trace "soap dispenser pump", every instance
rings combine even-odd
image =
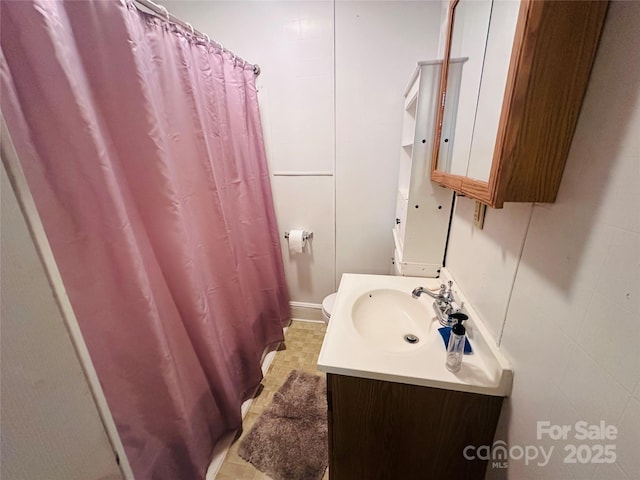
[[[450,371],[455,373],[459,371],[461,367],[464,350],[466,335],[466,330],[462,323],[463,321],[468,319],[468,316],[462,313],[454,313],[449,316],[452,321],[458,321],[452,327],[447,347],[446,368]]]

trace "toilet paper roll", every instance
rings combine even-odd
[[[296,253],[303,253],[304,248],[306,241],[303,237],[304,237],[304,230],[291,230],[289,233],[289,248],[291,252]]]

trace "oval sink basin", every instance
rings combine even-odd
[[[433,315],[423,303],[416,299],[412,298],[411,294],[391,289],[371,290],[357,298],[353,305],[352,312],[352,321],[356,330],[365,340],[382,349],[395,352],[403,352],[412,351],[425,344],[429,333]]]
[[[446,347],[438,330],[440,326],[433,308],[433,299],[423,295],[417,299],[411,298],[411,291],[420,285],[430,289],[437,288],[439,283],[451,279],[445,268],[441,279],[380,275],[342,274],[334,308],[318,359],[318,366],[321,371],[331,374],[385,381],[494,396],[508,396],[512,390],[513,370],[495,343],[492,333],[485,327],[461,292],[455,290],[456,298],[465,303],[469,316],[466,327],[473,354],[464,356],[461,371],[452,374],[446,367]]]

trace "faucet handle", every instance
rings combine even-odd
[[[445,297],[451,302],[455,301],[455,300],[452,288],[453,284],[453,282],[452,281],[448,281],[448,287],[444,293]]]

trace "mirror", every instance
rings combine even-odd
[[[436,169],[449,174],[488,182],[491,170],[501,114],[520,2],[509,0],[454,0],[451,5],[449,33],[447,51],[448,64],[446,83],[443,78],[444,104],[441,134],[436,146]]]

